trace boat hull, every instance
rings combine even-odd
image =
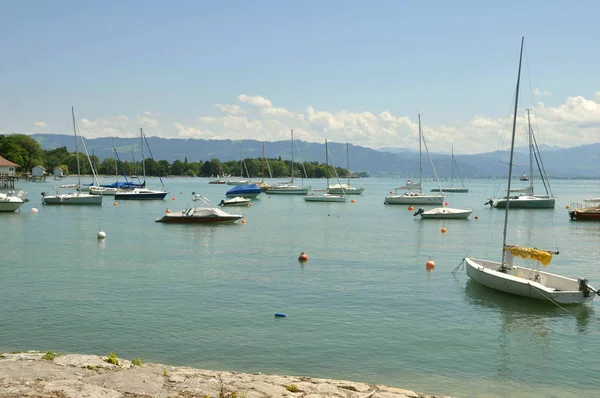
[[[80,194],[66,194],[64,195],[45,195],[42,199],[42,203],[46,205],[102,205],[102,195]]]
[[[417,205],[442,205],[445,197],[442,195],[390,195],[385,197],[384,204],[394,204]]]
[[[520,196],[515,198],[511,198],[509,208],[512,209],[553,209],[555,206],[555,198],[551,197],[533,196]],[[493,207],[501,209],[505,209],[507,201],[505,198],[494,200]]]
[[[467,219],[472,214],[472,210],[453,209],[443,208],[435,209],[421,213],[421,218],[424,219]]]
[[[329,194],[325,194],[323,195],[309,195],[304,197],[305,201],[310,202],[325,202],[342,203],[346,203],[348,199],[344,196],[334,195]]]
[[[466,188],[454,188],[450,187],[448,188],[441,188],[441,191],[439,188],[435,189],[431,189],[431,192],[435,192],[452,193],[467,193],[470,191]]]
[[[20,202],[10,201],[4,202],[0,201],[0,212],[14,212],[20,208],[23,204],[25,202]]]
[[[591,220],[600,221],[600,207],[593,208],[587,208],[572,210],[569,213],[571,220]]]
[[[580,304],[592,301],[595,296],[593,292],[586,293],[578,290],[579,282],[575,279],[565,277],[529,268],[515,266],[501,273],[501,263],[483,260],[464,258],[467,275],[476,282],[489,288],[511,294],[543,301],[565,304]]]
[[[147,192],[149,193],[143,192],[118,192],[114,195],[116,200],[164,200],[168,192]]]
[[[326,191],[330,194],[339,195],[360,195],[364,191],[364,187],[357,188],[351,187],[347,187],[349,188],[330,188]]]
[[[310,188],[311,187],[270,187],[266,192],[267,194],[290,195],[307,195]]]
[[[226,217],[202,217],[186,216],[175,214],[170,215],[166,215],[161,218],[155,221],[158,222],[173,224],[222,224],[233,223],[239,220],[241,217],[236,216]]]

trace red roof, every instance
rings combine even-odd
[[[9,161],[1,156],[0,157],[0,166],[7,166],[20,167],[19,165]]]

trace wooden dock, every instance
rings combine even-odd
[[[18,177],[6,174],[1,174],[0,172],[0,189],[14,189],[15,187],[15,182],[18,181]]]

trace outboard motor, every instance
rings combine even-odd
[[[420,214],[424,213],[425,209],[424,211],[424,207],[423,209],[422,207],[418,209],[417,212],[414,213],[414,216],[420,215]]]
[[[224,206],[224,199],[222,199],[219,205],[222,206]]]
[[[488,201],[483,204],[485,205],[489,205],[491,209],[493,206],[493,201],[494,200],[490,199]]]
[[[47,194],[45,192],[41,192],[41,196],[43,197]]]
[[[589,297],[590,293],[590,288],[588,283],[588,279],[584,278],[578,278],[578,284],[579,282],[578,290],[583,292],[584,297]]]
[[[569,210],[569,215],[571,220],[575,220],[575,213],[572,209],[570,212]]]

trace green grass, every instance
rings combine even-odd
[[[108,356],[105,362],[119,366],[119,362],[117,356],[118,355],[114,352],[111,352]]]
[[[62,353],[55,354],[51,349],[50,351],[49,351],[40,358],[43,360],[47,360],[51,361],[52,360],[56,357],[62,355]]]

